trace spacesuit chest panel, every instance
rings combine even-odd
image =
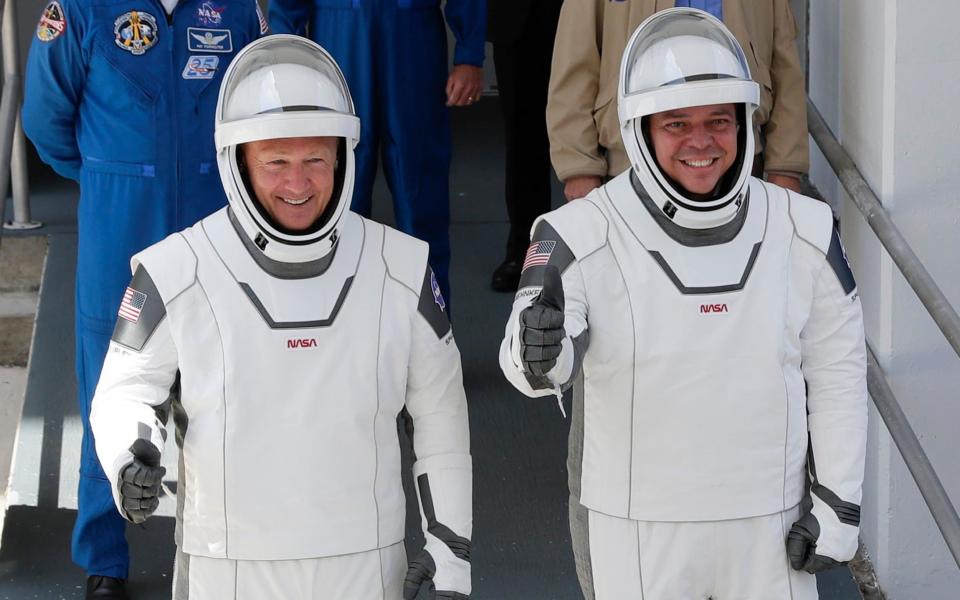
[[[381,253],[382,237],[370,235],[360,217],[348,213],[335,258],[324,274],[304,279],[278,279],[263,271],[250,256],[222,210],[185,235],[197,256],[197,278],[207,303],[196,314],[211,313],[216,323],[216,339],[194,340],[182,347],[222,353],[223,389],[217,403],[194,395],[189,382],[199,379],[190,369],[190,361],[182,358],[183,404],[190,420],[185,447],[204,448],[205,442],[189,434],[208,430],[210,421],[222,427],[222,460],[226,557],[261,560],[325,556],[368,550],[402,538],[403,516],[395,419],[402,406],[410,342],[409,319],[392,322],[390,336],[381,336],[381,304],[415,305],[415,301],[390,298]],[[256,490],[289,489],[293,477],[299,480],[296,494],[252,493]],[[182,335],[189,335],[189,316],[180,315]],[[381,337],[389,337],[391,344],[381,348]],[[303,498],[310,498],[311,508],[304,511]],[[193,464],[201,468],[206,459],[199,457]]]
[[[588,297],[591,346],[584,360],[586,437],[602,441],[584,450],[584,505],[616,515],[647,520],[716,520],[777,512],[785,507],[785,448],[788,444],[788,419],[794,418],[784,373],[785,334],[787,330],[791,229],[788,222],[770,224],[768,199],[762,188],[753,189],[744,226],[733,240],[721,245],[693,247],[680,245],[661,230],[628,185],[619,192],[608,185],[609,201],[603,204],[611,223],[607,249],[582,265]],[[626,298],[627,305],[613,310],[595,310],[615,298]],[[620,465],[619,470],[602,467],[602,460]],[[624,315],[630,315],[632,329],[624,327]],[[618,331],[607,341],[601,333]]]

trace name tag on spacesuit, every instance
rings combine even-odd
[[[187,32],[188,49],[193,52],[203,52],[226,53],[232,52],[232,38],[230,29],[211,29],[188,27]]]

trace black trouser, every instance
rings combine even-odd
[[[505,127],[506,149],[505,180],[505,198],[510,224],[510,231],[506,248],[507,258],[522,258],[529,244],[530,228],[537,217],[551,209],[551,169],[545,117],[550,66],[559,10],[559,2],[552,6],[543,1],[533,12],[526,23],[523,32],[514,43],[494,43],[494,63]]]

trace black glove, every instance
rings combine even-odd
[[[836,560],[816,553],[817,547],[817,541],[820,535],[820,525],[814,513],[808,513],[795,522],[787,536],[786,549],[792,568],[796,570],[802,570],[812,574],[826,570],[842,564]]]
[[[429,552],[424,548],[416,558],[409,563],[404,583],[403,594],[403,600],[415,600],[422,587],[426,590],[424,600],[469,600],[469,596],[458,592],[436,590],[432,579],[436,572],[435,561]]]
[[[565,335],[564,325],[564,296],[560,271],[554,266],[547,266],[544,273],[543,288],[531,305],[522,311],[519,318],[520,326],[519,338],[521,346],[520,353],[523,370],[537,376],[545,376],[555,365],[561,350],[561,342]]]
[[[140,438],[129,448],[135,459],[121,470],[118,483],[121,505],[128,519],[137,524],[144,522],[158,507],[162,479],[166,471],[164,467],[160,466],[160,453],[152,443]]]

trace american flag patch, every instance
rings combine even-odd
[[[549,240],[545,241],[540,241],[531,243],[526,255],[522,268],[522,272],[531,266],[546,265],[556,245],[556,241]]]
[[[133,323],[137,323],[141,312],[147,299],[147,295],[128,286],[125,292],[119,309],[118,316],[127,320]]]

